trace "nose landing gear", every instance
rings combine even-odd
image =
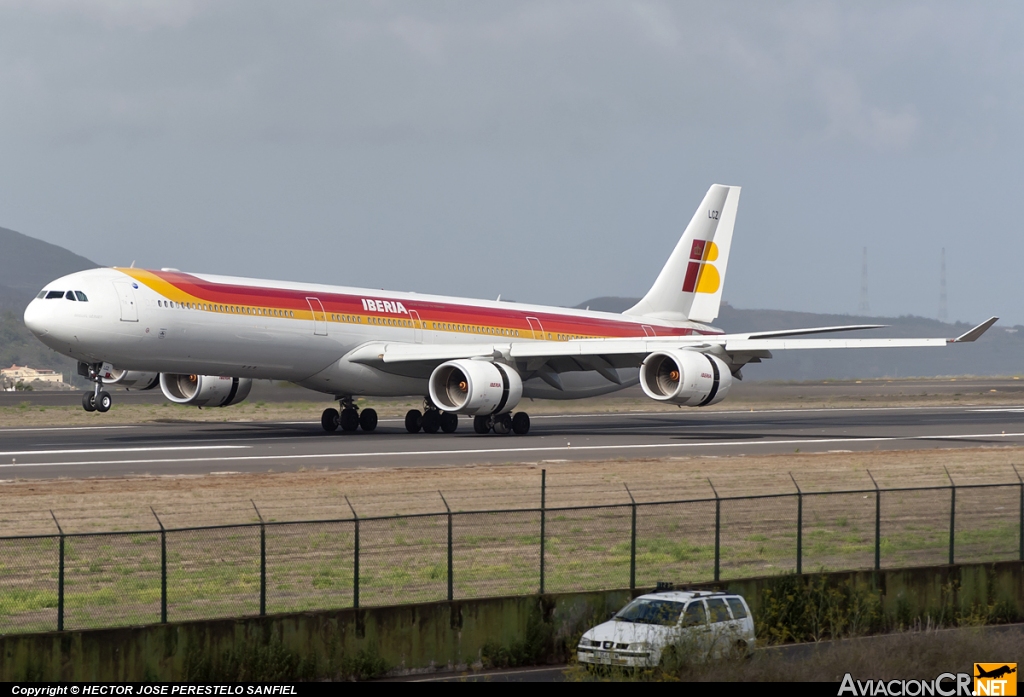
[[[110,394],[102,389],[102,364],[92,364],[87,366],[87,374],[89,378],[93,383],[93,391],[84,393],[82,403],[83,409],[88,412],[92,412],[96,411],[103,413],[108,412],[112,405],[112,398]]]

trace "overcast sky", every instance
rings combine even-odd
[[[557,2],[260,2],[246,0],[0,0],[0,225],[68,248],[97,262],[188,270],[571,305],[597,295],[643,295],[711,182],[744,186],[724,295],[734,306],[854,313],[860,297],[862,247],[868,247],[870,308],[875,315],[938,315],[940,249],[946,248],[950,319],[977,321],[998,313],[1007,324],[1024,323],[1021,220],[1024,100],[1024,5],[1014,3]]]

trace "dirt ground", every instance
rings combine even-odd
[[[721,497],[794,492],[790,471],[805,492],[872,488],[869,469],[882,488],[948,485],[944,465],[959,485],[1018,482],[1013,465],[1024,473],[1024,447],[988,448],[720,457],[692,457],[576,462],[549,460],[528,464],[341,470],[312,469],[295,472],[109,478],[0,481],[0,536],[53,533],[52,509],[66,532],[147,530],[155,526],[152,507],[167,527],[255,522],[254,502],[267,520],[285,521],[347,518],[352,515],[346,497],[361,517],[445,511],[441,493],[455,511],[539,507],[542,469],[547,471],[547,507],[629,503],[626,485],[638,502],[712,497],[709,476]]]

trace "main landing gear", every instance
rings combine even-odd
[[[411,410],[405,415],[405,428],[410,433],[416,433],[422,430],[427,433],[437,433],[439,429],[445,433],[454,433],[458,427],[458,414],[451,412],[443,412],[425,398],[423,411]]]
[[[101,388],[103,387],[101,371],[102,369],[102,364],[94,364],[88,366],[88,377],[93,383],[93,391],[84,393],[82,401],[83,409],[88,412],[93,412],[97,411],[103,413],[108,412],[112,405],[112,398],[110,394]]]
[[[475,432],[482,435],[492,431],[499,435],[505,435],[512,433],[519,435],[524,435],[528,433],[530,428],[530,416],[525,412],[518,412],[513,415],[509,413],[487,416],[475,416],[474,421],[474,428]]]
[[[376,411],[371,408],[359,410],[350,397],[346,397],[339,400],[340,411],[333,408],[325,409],[322,414],[321,423],[324,430],[328,432],[335,432],[339,427],[344,431],[352,432],[360,428],[366,432],[372,432],[377,428],[378,418]]]

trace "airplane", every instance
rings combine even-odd
[[[956,338],[794,338],[802,335],[876,328],[884,325],[854,325],[729,334],[709,324],[718,317],[741,187],[712,184],[648,293],[622,314],[494,301],[180,272],[176,269],[98,268],[67,275],[46,285],[24,311],[25,325],[47,346],[79,361],[79,372],[94,384],[82,398],[85,411],[108,412],[113,400],[105,385],[161,390],[172,403],[202,407],[235,405],[247,398],[254,378],[287,381],[336,397],[340,409],[326,408],[320,421],[325,431],[374,431],[378,422],[374,408],[357,408],[356,397],[422,396],[424,409],[410,409],[404,421],[408,432],[455,432],[461,415],[472,416],[476,433],[525,434],[531,429],[528,412],[516,410],[523,398],[576,399],[610,393],[638,384],[652,400],[690,407],[710,406],[724,400],[746,364],[769,359],[775,350],[940,346],[975,341],[998,319],[994,317]]]

